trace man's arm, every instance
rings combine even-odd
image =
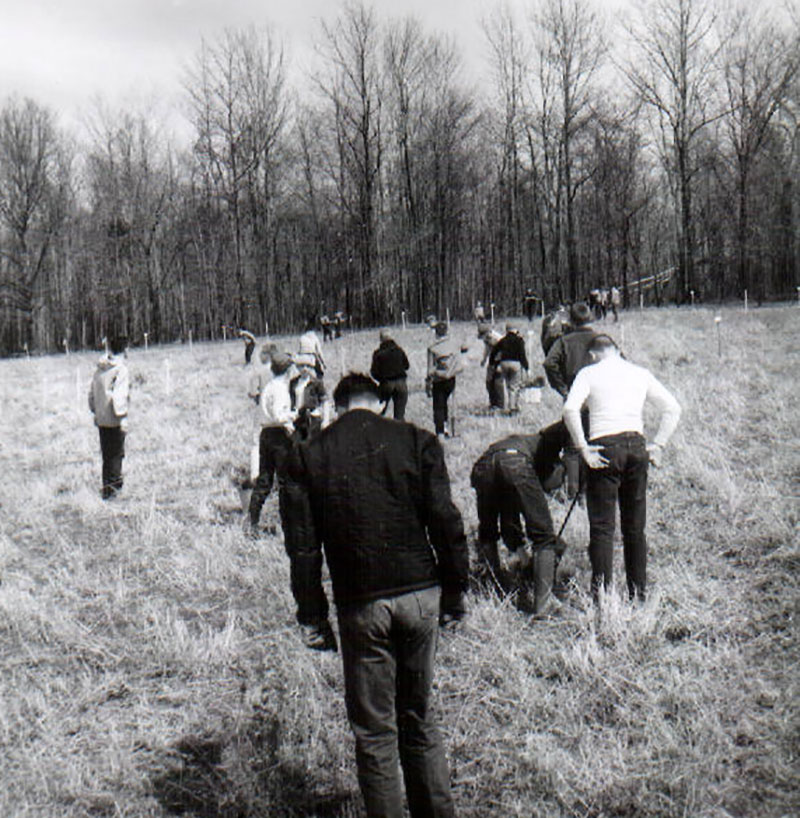
[[[546,357],[543,365],[548,382],[552,388],[560,394],[564,399],[568,396],[569,388],[563,377],[562,372],[564,354],[564,347],[562,338],[558,338],[551,347]]]
[[[581,410],[586,400],[589,396],[590,386],[586,370],[581,370],[576,377],[571,388],[568,392],[563,412],[563,418],[574,444],[580,451],[583,458],[589,467],[595,469],[602,468],[608,464],[607,460],[601,453],[602,447],[588,444],[585,437],[581,417]]]
[[[680,405],[673,395],[650,373],[647,391],[647,399],[653,402],[661,412],[659,427],[652,443],[648,446],[651,462],[656,466],[660,465],[662,451],[674,432],[680,419],[681,411]]]
[[[442,616],[448,618],[462,618],[466,612],[464,594],[468,586],[469,560],[467,544],[461,514],[452,501],[449,478],[441,445],[432,435],[427,434],[422,446],[421,460],[423,496],[422,500],[424,520],[431,544],[437,556],[439,578],[442,586]]]

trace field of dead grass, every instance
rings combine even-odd
[[[157,816],[354,818],[361,815],[338,656],[305,651],[295,630],[287,561],[279,534],[246,539],[230,472],[247,462],[250,426],[240,341],[131,350],[133,389],[123,495],[110,504],[99,500],[99,446],[85,401],[96,353],[0,361],[0,748],[0,816]],[[685,411],[662,468],[651,472],[648,524],[651,592],[645,606],[633,608],[613,593],[598,619],[587,597],[586,513],[577,508],[564,531],[570,547],[560,568],[567,596],[557,619],[533,623],[508,600],[475,589],[467,626],[441,640],[435,699],[452,762],[454,792],[460,816],[714,816],[787,816],[800,814],[798,767],[798,412],[798,308],[780,307],[749,311],[725,309],[718,329],[712,311],[645,310],[606,325],[632,360],[652,368],[680,399]],[[473,325],[453,326],[471,350],[456,393],[456,437],[445,443],[454,496],[472,536],[477,523],[469,478],[470,466],[489,442],[515,429],[535,430],[557,418],[561,402],[549,389],[516,418],[488,416]],[[408,419],[431,429],[431,410],[422,385],[427,328],[413,327],[395,334],[412,359]],[[377,332],[354,333],[325,346],[331,386],[343,369],[367,369]],[[269,499],[262,521],[277,524],[276,501]],[[553,520],[560,525],[567,507],[552,500]]]

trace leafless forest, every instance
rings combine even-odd
[[[706,0],[655,0],[634,6],[628,19],[606,20],[598,0],[538,0],[521,16],[495,9],[482,21],[485,37],[481,82],[465,82],[464,59],[448,36],[433,35],[413,19],[390,19],[366,5],[346,3],[319,25],[316,69],[298,81],[278,37],[270,28],[229,29],[213,40],[200,42],[183,78],[185,108],[193,136],[184,144],[171,144],[157,118],[145,109],[114,110],[99,101],[85,116],[91,127],[81,137],[62,128],[55,113],[32,99],[7,97],[0,111],[0,352],[7,354],[95,346],[108,331],[124,331],[133,342],[219,337],[223,324],[279,332],[293,331],[311,315],[343,309],[358,327],[436,312],[466,318],[476,300],[496,303],[499,312],[518,312],[526,287],[552,302],[580,297],[592,286],[620,284],[626,300],[640,299],[631,282],[668,268],[676,270],[668,289],[647,291],[649,302],[749,298],[754,301],[795,298],[800,278],[800,20],[796,0],[734,8]]]

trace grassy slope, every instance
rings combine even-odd
[[[304,651],[295,633],[286,559],[278,536],[251,542],[242,535],[229,471],[246,461],[250,431],[238,342],[132,351],[134,386],[124,495],[111,505],[98,500],[99,450],[84,401],[95,355],[0,362],[2,429],[0,433],[0,656],[0,816],[359,816],[351,739],[344,716],[339,657]],[[475,593],[468,627],[442,639],[436,698],[452,759],[455,796],[462,816],[780,816],[798,813],[797,620],[798,593],[796,385],[799,377],[795,307],[722,313],[723,355],[719,356],[712,312],[663,310],[629,314],[610,328],[631,359],[652,368],[681,399],[685,413],[662,468],[652,473],[649,506],[652,593],[645,607],[634,609],[612,596],[599,622],[587,601],[586,514],[577,510],[564,533],[571,545],[561,569],[574,580],[560,619],[532,624],[507,601]],[[485,398],[472,326],[454,328],[473,347],[457,393],[458,437],[446,443],[454,494],[472,533],[477,522],[468,477],[471,464],[488,442],[513,429],[534,430],[557,417],[561,405],[552,391],[513,420],[482,415]],[[421,386],[427,330],[415,327],[397,335],[413,363],[409,419],[431,428],[430,408]],[[374,332],[347,337],[327,346],[331,385],[343,368],[365,368],[376,340]],[[275,501],[270,499],[264,517],[276,522]],[[556,525],[567,509],[552,503]]]

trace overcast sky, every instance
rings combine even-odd
[[[71,127],[77,123],[79,110],[88,108],[93,97],[100,94],[114,106],[158,96],[167,112],[177,106],[182,68],[196,51],[202,35],[211,38],[225,27],[270,24],[284,41],[294,72],[300,75],[309,61],[322,16],[330,20],[339,6],[334,0],[0,0],[0,99],[12,94],[27,96],[58,111],[61,121]],[[492,0],[376,0],[373,4],[380,20],[393,16],[415,15],[427,29],[453,35],[470,65],[477,66],[481,61],[478,53],[485,48],[478,20],[492,5]],[[523,5],[523,0],[511,0],[511,4]]]

